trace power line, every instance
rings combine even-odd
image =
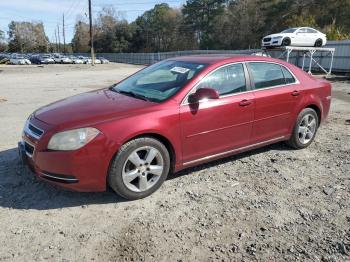
[[[74,13],[69,14],[71,13],[69,12],[73,12],[74,9],[75,9],[80,5],[81,1],[82,0],[78,0],[74,2],[72,2],[72,4],[69,9],[65,12],[66,14],[66,18],[68,18],[69,20],[70,15]],[[73,7],[74,5],[74,8]]]

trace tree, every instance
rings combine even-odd
[[[82,21],[78,21],[75,26],[75,32],[72,41],[72,47],[74,52],[79,52],[86,53],[90,51],[90,47],[89,42],[90,44],[89,26],[88,24]]]
[[[151,52],[166,51],[188,49],[193,49],[196,45],[193,32],[186,29],[182,14],[179,10],[170,8],[168,4],[156,4],[155,7],[145,12],[143,15],[139,16],[133,24],[135,28],[134,36],[132,40],[132,50],[140,50],[144,52]]]
[[[9,38],[9,51],[14,52],[48,52],[48,47],[49,41],[46,35],[44,30],[44,26],[42,22],[18,22],[12,21],[9,25],[9,32],[8,30]]]
[[[4,31],[0,30],[0,52],[3,52],[7,50],[7,44],[6,40],[5,33]]]
[[[129,25],[127,21],[123,19],[119,19],[114,8],[110,7],[106,7],[100,12],[96,27],[96,34],[94,44],[96,52],[124,52],[129,50],[130,44],[133,34],[133,28]]]
[[[215,18],[213,38],[216,40],[213,44],[214,47],[218,49],[246,49],[250,47],[257,48],[260,46],[260,41],[263,34],[261,29],[264,25],[265,19],[265,15],[259,11],[263,4],[262,1],[256,0],[242,0],[233,2],[226,8],[225,12]]]
[[[214,22],[218,16],[224,13],[225,7],[225,0],[188,0],[183,7],[182,12],[184,16],[184,21],[187,26],[187,29],[193,32],[196,36],[201,48],[210,48],[215,42],[215,38],[213,37],[214,27]]]

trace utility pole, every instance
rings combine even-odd
[[[94,52],[93,41],[93,36],[92,19],[92,13],[91,0],[88,0],[89,4],[89,16],[90,32],[90,42],[91,52],[92,66],[94,66],[95,62]]]
[[[59,24],[57,25],[58,31],[58,52],[59,54],[61,49],[60,46],[60,37]]]
[[[64,55],[66,53],[66,49],[65,36],[65,25],[64,12],[63,14],[63,38],[64,44],[63,49]]]
[[[55,32],[55,51],[58,52],[58,46],[57,37],[57,33],[56,28],[54,34]]]

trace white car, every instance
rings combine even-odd
[[[262,47],[268,48],[268,47],[291,46],[314,47],[320,47],[325,45],[327,41],[326,35],[320,32],[315,29],[308,27],[300,27],[296,28],[290,28],[283,31],[279,33],[266,36],[262,39]]]
[[[73,62],[72,59],[69,58],[69,57],[62,55],[55,55],[54,58],[55,63],[66,64],[71,64]]]
[[[71,58],[70,60],[70,58],[66,56],[62,56],[60,59],[60,63],[63,64],[71,64],[73,62]]]
[[[79,58],[74,56],[70,56],[69,58],[71,59],[73,64],[82,64],[85,62],[83,60]]]
[[[42,55],[41,57],[42,61],[41,62],[45,64],[54,64],[55,62],[55,60],[50,56],[52,55]]]
[[[91,58],[82,56],[78,56],[78,58],[82,60],[84,64],[91,64],[92,62]]]
[[[109,62],[109,60],[103,57],[98,57],[98,58],[101,62],[103,64],[108,64]]]
[[[13,54],[10,58],[10,64],[17,65],[30,65],[31,63],[29,59],[24,56],[16,54]]]

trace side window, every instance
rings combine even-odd
[[[307,29],[307,33],[317,33],[317,31],[313,29],[309,28]]]
[[[233,65],[228,65],[221,68],[215,71],[204,78],[201,81],[197,87],[197,89],[202,88],[211,88],[215,89],[219,92],[220,96],[241,92],[247,91],[244,69],[242,64],[231,64]]]
[[[307,30],[303,28],[299,29],[298,33],[307,33]]]
[[[285,68],[286,67],[281,66],[283,74],[285,78],[286,84],[288,84],[295,83],[296,81],[292,74],[291,75],[290,71]]]
[[[285,79],[280,66],[276,64],[260,62],[251,62],[249,64],[251,71],[255,87],[255,89],[259,89],[264,88],[276,86],[285,84]]]

